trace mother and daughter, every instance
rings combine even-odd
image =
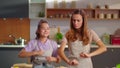
[[[48,22],[45,20],[40,20],[40,21],[37,27],[36,34],[36,38],[32,40],[30,40],[26,46],[20,51],[19,56],[20,57],[30,57],[33,64],[33,68],[54,68],[54,65],[51,63],[54,62],[58,63],[62,60],[61,59],[65,61],[68,65],[69,68],[93,68],[92,61],[91,62],[91,57],[98,55],[106,51],[107,50],[104,44],[100,39],[96,33],[91,29],[88,28],[87,23],[87,18],[85,13],[84,10],[78,10],[80,9],[76,10],[72,13],[72,14],[70,22],[70,30],[65,34],[64,38],[63,38],[59,48],[58,47],[56,42],[50,39],[49,40],[50,28]],[[92,52],[90,52],[90,46],[92,41],[96,42],[97,46],[98,44],[98,49]],[[69,52],[69,56],[66,56],[64,52],[66,46],[68,46]]]

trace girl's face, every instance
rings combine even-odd
[[[39,29],[39,33],[41,37],[48,37],[50,32],[50,29],[48,24],[46,23],[42,23],[40,28]]]
[[[83,21],[82,16],[79,14],[74,14],[72,17],[72,23],[74,28],[77,29],[81,28]]]

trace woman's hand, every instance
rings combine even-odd
[[[56,57],[48,56],[47,55],[46,60],[49,62],[57,61],[57,58]]]
[[[80,57],[84,58],[88,58],[91,57],[89,54],[85,53],[81,52],[83,53],[80,53]]]
[[[80,63],[75,59],[74,59],[68,62],[70,63],[67,64],[72,65],[78,65]]]

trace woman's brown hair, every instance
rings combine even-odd
[[[76,31],[77,31],[74,27],[72,23],[72,19],[73,21],[72,16],[75,14],[80,14],[82,16],[83,22],[79,32],[79,34],[81,38],[81,40],[82,40],[84,45],[87,45],[89,42],[88,30],[87,25],[87,18],[84,10],[80,10],[79,9],[75,10],[72,14],[70,23],[70,27],[71,29],[66,33],[66,37],[69,43],[69,41],[72,41],[73,42],[78,39],[76,35]]]

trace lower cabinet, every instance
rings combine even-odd
[[[22,48],[0,48],[0,68],[11,68],[12,65],[18,63],[27,63],[29,61],[25,58],[20,58],[19,59],[18,54]]]
[[[103,53],[103,54],[92,57],[93,67],[94,68],[111,68],[116,66],[116,64],[120,63],[120,48],[109,48],[108,47],[107,52]],[[22,48],[0,48],[0,62],[1,60],[0,64],[0,68],[10,68],[13,64],[18,63],[27,63],[28,61],[28,59],[26,58],[20,58],[19,59],[18,54]],[[55,62],[55,66],[67,66],[67,65],[62,59],[62,62],[58,64],[56,63]],[[65,53],[68,57],[68,50],[66,47],[65,52]],[[92,48],[91,51],[93,51],[97,48]]]
[[[103,53],[99,55],[92,57],[93,67],[94,68],[111,68],[116,66],[116,64],[120,63],[120,48],[115,48],[109,47],[111,48],[108,47],[106,52]],[[59,65],[66,66],[68,65],[63,61],[58,65],[61,66]],[[68,49],[65,49],[65,54],[68,55]],[[91,52],[97,49],[98,48],[91,48]]]
[[[116,64],[120,63],[120,48],[107,48],[107,52],[103,53],[103,54],[92,57],[93,65],[94,67],[92,68],[111,68],[116,66]],[[97,48],[92,48],[91,51],[93,51]]]

